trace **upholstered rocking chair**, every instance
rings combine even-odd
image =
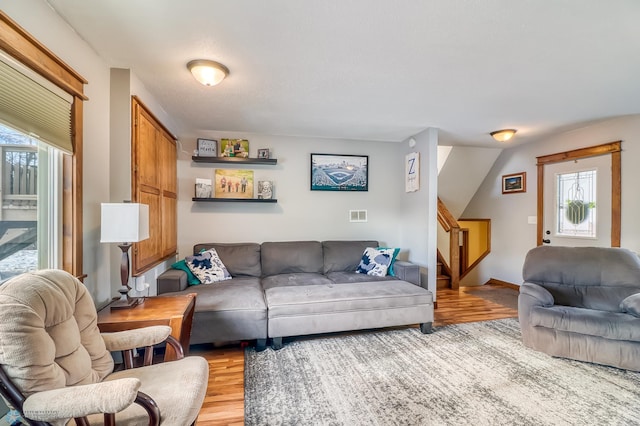
[[[33,425],[58,425],[73,424],[72,418],[77,425],[169,425],[182,426],[194,424],[205,396],[208,380],[208,362],[201,357],[184,357],[180,344],[170,336],[170,327],[158,326],[115,333],[100,333],[97,324],[97,313],[91,296],[82,283],[66,272],[58,270],[42,270],[15,277],[0,286],[0,393],[9,404],[20,412],[24,419]],[[110,352],[122,350],[126,366],[131,366],[131,349],[144,348],[144,366],[114,372],[114,362]],[[152,346],[164,341],[176,348],[179,360],[152,365]]]

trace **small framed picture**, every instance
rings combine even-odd
[[[519,172],[521,173],[510,174],[502,176],[502,194],[517,193],[526,192],[526,172]]]
[[[221,141],[221,157],[232,157],[249,158],[249,141],[246,139],[230,139],[223,138]]]
[[[204,139],[199,138],[197,141],[197,146],[198,156],[203,157],[218,157],[218,140]]]
[[[258,158],[263,159],[268,159],[269,157],[269,149],[258,149]]]

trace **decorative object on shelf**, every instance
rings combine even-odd
[[[212,181],[211,179],[196,178],[195,189],[195,198],[209,198],[213,196]]]
[[[197,156],[206,157],[218,157],[218,141],[209,139],[197,138]]]
[[[414,192],[419,190],[420,186],[420,178],[419,173],[420,169],[419,154],[418,152],[413,152],[406,155],[405,160],[405,192]]]
[[[235,169],[216,169],[215,174],[215,198],[231,198],[238,199],[253,198],[254,190],[254,174],[253,170]]]
[[[224,65],[214,61],[210,60],[199,59],[188,62],[187,67],[197,81],[206,86],[214,86],[220,83],[229,73],[229,69]]]
[[[345,155],[321,154],[311,153],[311,190],[328,191],[368,191],[368,156],[364,155]]]
[[[501,142],[505,142],[509,140],[514,136],[517,131],[516,129],[502,129],[490,133],[490,134],[496,141]]]
[[[521,173],[510,174],[502,176],[502,194],[515,193],[526,192],[526,172],[519,172]]]
[[[270,157],[270,153],[268,148],[264,149],[258,149],[258,154],[257,158],[262,159],[267,159]]]
[[[257,192],[257,198],[260,199],[272,199],[273,197],[273,182],[271,181],[258,181]]]
[[[249,141],[246,139],[227,139],[223,138],[221,141],[221,157],[232,157],[249,158]]]
[[[144,204],[126,202],[122,203],[101,203],[101,243],[118,243],[122,253],[121,268],[120,272],[121,278],[120,299],[110,304],[111,310],[131,308],[143,302],[143,298],[130,297],[129,292],[132,288],[128,285],[129,279],[129,249],[133,243],[149,239],[149,206]]]

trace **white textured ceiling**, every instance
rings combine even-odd
[[[439,127],[441,143],[498,147],[487,133],[500,128],[519,128],[515,144],[533,140],[552,132],[577,127],[594,120],[640,112],[640,1],[634,0],[276,0],[46,0],[112,67],[130,68],[175,120],[181,133],[195,134],[209,130],[334,138],[400,141],[428,127]],[[197,84],[185,67],[191,59],[213,59],[229,67],[231,75],[217,87],[209,88]]]

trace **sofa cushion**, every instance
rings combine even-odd
[[[368,247],[378,247],[378,241],[322,241],[324,264],[323,272],[325,275],[334,272],[348,271],[351,272],[355,271],[362,257],[363,251]]]
[[[261,264],[261,249],[259,244],[255,243],[203,243],[194,246],[194,254],[198,253],[203,249],[207,250],[211,248],[216,249],[217,253],[229,272],[233,277],[244,276],[260,277],[262,275]]]
[[[231,276],[223,263],[220,259],[215,249],[212,248],[194,256],[189,256],[185,258],[186,264],[196,277],[204,284],[209,284],[230,279],[231,279]]]
[[[275,287],[266,289],[265,294],[269,318],[285,316],[308,315],[365,310],[371,310],[412,307],[418,304],[432,304],[432,294],[428,290],[404,281],[395,280],[393,281],[378,281],[358,283],[298,286],[290,287]]]
[[[266,310],[263,293],[259,278],[249,277],[240,277],[217,283],[216,285],[201,285],[188,288],[188,293],[197,293],[195,308],[195,312],[230,310]],[[177,292],[175,293],[165,293],[160,296],[172,296],[178,294],[184,294],[184,292]]]
[[[395,249],[386,249],[369,247],[365,249],[360,262],[355,272],[357,273],[378,276],[386,276],[394,256]]]
[[[621,303],[620,307],[622,311],[630,314],[636,317],[640,317],[640,292],[635,294],[631,295],[624,299]]]
[[[374,276],[363,274],[356,273],[355,271],[349,272],[344,271],[340,272],[332,272],[327,274],[326,277],[333,282],[337,284],[348,283],[370,282],[377,281],[392,281],[398,279],[389,275],[383,276]]]
[[[531,325],[543,327],[561,331],[601,337],[613,340],[622,340],[640,342],[640,318],[627,314],[564,306],[555,305],[551,307],[534,307],[531,313]]]
[[[322,273],[323,267],[323,255],[321,243],[316,241],[296,241],[294,242],[263,242],[261,248],[261,263],[263,276],[292,273]]]
[[[333,284],[332,281],[323,275],[316,273],[293,273],[289,274],[280,274],[264,277],[261,282],[264,290],[275,287],[285,287],[307,285],[322,285]]]

